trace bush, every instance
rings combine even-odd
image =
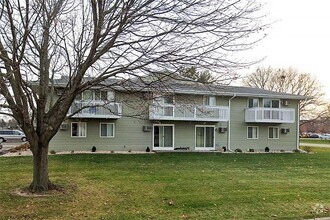
[[[265,150],[265,152],[269,152],[270,151],[269,147],[266,147]]]
[[[56,151],[52,150],[51,149],[50,154],[54,155],[55,153],[56,155]]]
[[[94,145],[91,150],[93,151],[91,152],[96,152],[96,147]]]
[[[146,152],[150,152],[150,150],[149,145],[148,147],[147,145]]]
[[[308,153],[312,151],[312,148],[309,146],[304,146],[302,147],[300,148]]]
[[[241,153],[242,153],[242,150],[238,148],[234,150],[236,151],[234,152]]]
[[[227,150],[225,146],[222,147],[222,152],[226,152],[226,150]]]
[[[255,152],[254,149],[248,149],[249,152]]]

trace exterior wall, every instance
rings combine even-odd
[[[195,125],[211,125],[215,126],[215,150],[220,151],[222,147],[227,147],[229,132],[219,133],[219,127],[229,127],[227,122],[181,121],[158,120],[151,121],[148,119],[149,113],[149,104],[153,101],[149,100],[145,100],[146,96],[135,94],[116,93],[116,102],[123,102],[123,117],[118,119],[70,119],[66,121],[69,125],[68,129],[59,131],[50,143],[50,149],[57,151],[85,150],[90,151],[93,146],[100,150],[129,151],[145,151],[148,146],[152,150],[153,136],[153,131],[147,132],[143,131],[143,126],[151,126],[154,124],[174,124],[174,147],[179,148],[188,147],[192,152],[195,148]],[[236,97],[231,100],[230,123],[230,149],[233,150],[239,148],[245,151],[249,149],[253,149],[257,151],[264,151],[265,147],[269,147],[271,151],[274,150],[292,150],[296,149],[297,132],[296,122],[292,124],[245,123],[245,108],[247,108],[248,98],[244,97]],[[71,137],[71,122],[79,121],[87,123],[87,137]],[[203,95],[176,95],[175,98],[176,103],[181,104],[187,103],[199,105],[203,104]],[[115,127],[115,136],[112,138],[100,138],[100,123],[114,123]],[[255,140],[247,139],[247,126],[259,126],[259,138]],[[279,139],[268,139],[268,126],[275,126],[279,128]],[[230,97],[218,96],[216,102],[218,106],[228,106]],[[290,105],[282,108],[294,108],[297,117],[298,100],[290,100]],[[281,134],[281,128],[289,128],[290,132],[286,134]],[[262,103],[262,98],[259,102]]]
[[[195,125],[204,126],[211,125],[216,127],[214,139],[215,137],[215,150],[221,150],[222,147],[227,145],[227,133],[219,133],[218,128],[220,126],[220,123],[216,123],[208,122],[207,123],[201,122],[195,122],[175,121],[168,121],[160,123],[163,124],[173,124],[174,126],[174,147],[177,148],[189,147],[189,148],[192,152],[195,148]],[[221,124],[223,126],[224,123]]]
[[[248,98],[242,97],[235,97],[231,102],[231,113],[230,117],[231,121],[231,145],[230,147],[232,151],[238,148],[244,150],[253,149],[259,151],[264,151],[265,147],[269,147],[271,151],[272,150],[292,150],[296,149],[296,136],[297,130],[296,126],[297,120],[291,124],[280,123],[282,124],[260,123],[245,123],[244,109],[247,108],[247,102]],[[259,139],[247,139],[247,126],[259,126]],[[268,128],[269,126],[279,127],[280,131],[279,134],[279,139],[268,139]],[[297,112],[298,100],[290,100],[290,106],[282,106],[282,108],[295,108],[295,116],[297,116]],[[281,128],[289,128],[290,132],[286,134],[281,134]]]
[[[97,119],[83,119],[78,121],[87,122],[87,137],[71,137],[71,122],[77,121],[79,120],[73,120],[67,121],[69,124],[69,128],[66,130],[60,130],[53,139],[50,144],[50,149],[53,150],[58,151],[85,150],[90,151],[94,145],[98,150],[104,150],[111,151],[109,150],[124,151],[132,150],[135,151],[145,151],[146,147],[151,145],[151,140],[152,132],[142,132],[143,125],[147,125],[151,124],[147,121],[139,119],[135,119],[127,117],[123,117],[123,118],[115,120]],[[114,138],[100,138],[100,123],[115,123],[114,130],[115,128]]]
[[[99,150],[111,150],[120,151],[118,150],[126,151],[130,150],[137,151],[145,151],[148,145],[151,149],[152,139],[152,132],[143,132],[143,125],[153,125],[150,121],[145,119],[148,117],[148,102],[147,102],[137,95],[121,93],[116,93],[115,100],[123,103],[123,117],[119,119],[70,119],[65,122],[69,124],[69,128],[65,130],[59,130],[57,134],[54,137],[50,144],[50,150],[61,151],[82,150],[86,150],[90,151],[94,145]],[[87,137],[71,137],[71,122],[87,122]],[[100,123],[114,123],[115,134],[113,138],[100,138]]]

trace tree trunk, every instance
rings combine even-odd
[[[55,186],[50,182],[48,174],[48,145],[43,145],[45,146],[38,146],[33,149],[33,180],[29,188],[31,192],[42,192],[54,189]]]

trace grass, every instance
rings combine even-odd
[[[78,186],[73,190],[69,190],[68,194],[49,197],[29,198],[20,197],[11,193],[14,189],[28,185],[31,180],[32,168],[32,157],[22,157],[0,158],[1,177],[0,182],[0,219],[299,219],[328,216],[330,213],[317,213],[326,209],[319,206],[330,207],[330,199],[329,183],[330,175],[330,149],[320,152],[319,148],[313,148],[314,154],[232,154],[210,153],[175,153],[128,155],[111,154],[107,155],[92,154],[84,155],[53,155],[49,157],[50,163],[50,175],[53,182],[61,184],[69,188],[74,185]]]
[[[300,138],[300,142],[303,144],[304,143],[319,144],[325,144],[329,145],[330,144],[330,140],[323,140],[315,138]]]

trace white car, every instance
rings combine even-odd
[[[319,138],[322,140],[330,140],[330,134],[323,134],[319,135]]]
[[[22,131],[16,130],[0,130],[0,143],[3,142],[5,142],[9,140],[16,141],[21,141],[26,142],[27,140],[27,139],[25,135]]]

